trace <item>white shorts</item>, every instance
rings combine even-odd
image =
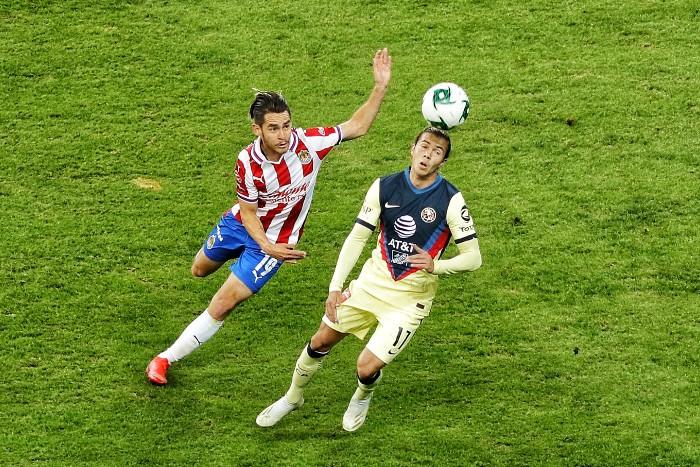
[[[352,281],[349,287],[350,297],[337,308],[337,315],[338,323],[333,323],[324,315],[322,319],[325,324],[339,332],[352,334],[363,340],[370,329],[376,325],[376,329],[365,347],[386,364],[390,363],[399,353],[405,349],[423,320],[428,315],[433,299],[426,300],[424,295],[418,302],[415,295],[408,293],[400,293],[400,300],[394,293],[390,304],[376,296],[382,296],[381,290],[358,286],[357,281]]]

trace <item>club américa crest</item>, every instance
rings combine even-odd
[[[431,207],[425,207],[421,212],[421,220],[422,220],[426,223],[431,223],[436,220],[437,215],[435,210]]]

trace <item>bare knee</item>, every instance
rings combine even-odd
[[[214,319],[223,320],[236,308],[236,306],[245,300],[248,296],[236,295],[223,295],[217,294],[211,301],[208,308],[210,314]]]
[[[210,274],[210,271],[200,266],[196,263],[193,263],[191,268],[191,272],[194,277],[205,277]]]
[[[218,270],[221,265],[225,263],[222,262],[214,261],[208,258],[204,253],[201,248],[196,255],[193,261],[191,268],[191,272],[194,277],[205,277]]]
[[[323,353],[330,351],[335,344],[336,343],[332,342],[325,338],[317,332],[310,340],[310,346],[312,350]]]
[[[311,349],[315,351],[324,353],[330,351],[332,347],[343,339],[346,335],[331,328],[322,322],[319,329],[310,340]]]
[[[318,338],[314,335],[310,341],[310,346],[312,350],[323,353],[330,351],[333,345],[330,344]]]
[[[357,374],[359,379],[365,380],[377,374],[386,364],[369,351],[365,349],[360,355],[357,362]]]
[[[357,374],[359,379],[364,380],[368,379],[372,376],[376,374],[381,368],[379,368],[367,365],[359,365],[358,363],[357,370]]]
[[[216,293],[210,302],[208,308],[209,313],[214,319],[221,320],[225,319],[236,306],[254,294],[252,291],[233,275],[230,275],[229,278]]]

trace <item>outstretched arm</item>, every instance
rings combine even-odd
[[[368,131],[375,119],[382,103],[391,77],[391,57],[388,52],[387,47],[376,52],[373,63],[374,87],[369,97],[365,103],[357,109],[350,119],[340,125],[343,140],[350,140],[365,135]]]

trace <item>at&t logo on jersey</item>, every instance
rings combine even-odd
[[[391,248],[391,262],[395,264],[405,264],[407,256],[413,252],[413,247],[411,243],[395,239],[391,239],[387,244],[388,247]]]
[[[403,215],[396,220],[394,224],[394,229],[397,234],[400,238],[408,238],[414,235],[416,231],[416,224],[414,220],[411,216],[407,215]]]

